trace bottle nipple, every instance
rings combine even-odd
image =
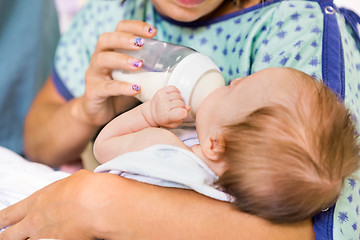
[[[168,81],[168,85],[173,85],[177,87],[180,91],[186,105],[188,105],[191,107],[190,112],[187,119],[185,119],[184,123],[194,123],[197,110],[201,103],[206,97],[208,94],[217,88],[225,85],[225,82],[220,70],[210,58],[202,54],[198,53],[193,53],[184,58],[175,68],[172,73]]]
[[[210,93],[216,89],[225,85],[224,83],[224,79],[220,71],[212,70],[210,70],[200,77],[200,78],[195,85],[190,96],[189,103],[190,107],[191,105],[190,113],[189,113],[193,119],[195,119],[196,113],[199,107],[203,101]]]

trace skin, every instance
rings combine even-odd
[[[199,1],[196,4],[186,3],[186,1],[178,0],[153,0],[152,2],[160,14],[173,18],[173,19],[178,21],[189,22],[197,20],[200,18],[208,16],[214,14],[214,9],[218,9],[223,4],[222,1],[214,0]]]
[[[207,19],[216,17],[233,12],[239,10],[231,1],[207,0],[192,1],[180,0],[152,0],[152,2],[156,8],[158,12],[162,14],[175,20],[185,22],[189,22],[201,19]],[[242,7],[245,8],[252,6],[259,3],[259,0],[249,0],[244,3]]]
[[[269,68],[257,72],[246,77],[234,80],[227,86],[219,88],[211,93],[201,104],[197,113],[196,126],[200,144],[208,142],[208,139],[214,138],[222,132],[224,126],[240,122],[244,120],[249,114],[257,109],[274,104],[274,103],[283,104],[293,98],[294,89],[300,87],[292,75],[293,70],[286,68]]]
[[[229,204],[205,197],[190,191],[162,188],[128,180],[111,174],[96,174],[86,170],[82,170],[35,193],[28,198],[0,212],[0,227],[14,225],[0,234],[0,240],[52,238],[65,239],[94,239],[98,238],[113,239],[228,239],[293,239],[306,240],[315,239],[311,220],[292,225],[274,225],[262,219],[236,211]],[[58,92],[50,78],[37,96],[27,116],[25,124],[25,152],[30,159],[54,166],[77,159],[89,140],[93,138],[100,127],[109,121],[118,113],[135,105],[135,100],[124,97],[138,94],[127,83],[112,81],[109,73],[113,68],[136,70],[132,64],[135,59],[110,50],[113,49],[140,49],[133,45],[135,36],[151,38],[156,34],[156,28],[151,34],[148,30],[151,26],[143,22],[131,21],[121,21],[113,33],[105,33],[100,36],[85,77],[86,87],[84,96],[66,102]],[[191,21],[195,19],[215,17],[236,9],[228,4],[221,5],[223,0],[204,1],[202,8],[207,11],[193,13],[192,8],[182,9],[183,21]],[[158,10],[165,15],[178,11],[171,7]],[[161,3],[168,5],[174,4],[175,0],[154,1],[158,8]],[[260,1],[251,1],[252,5]]]
[[[260,240],[308,240],[315,239],[311,220],[295,224],[281,225],[273,224],[260,218],[239,212],[227,203],[218,201],[187,190],[162,188],[130,180],[111,174],[100,174],[82,170],[69,177],[53,184],[35,193],[25,200],[0,212],[0,228],[14,223],[15,225],[0,234],[0,240],[11,240],[47,238],[88,240],[97,238],[114,239],[181,240],[179,239],[195,240],[202,239],[251,240],[255,239]],[[142,199],[134,203],[134,199]],[[96,193],[91,189],[97,189]]]
[[[171,132],[163,128],[175,128],[181,124],[188,114],[189,108],[183,101],[179,90],[173,86],[167,86],[157,91],[152,99],[116,117],[103,128],[96,139],[94,145],[94,154],[98,162],[102,164],[121,154],[134,151],[138,151],[150,146],[157,144],[168,144],[181,147],[185,147],[181,140]]]

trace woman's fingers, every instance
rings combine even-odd
[[[134,20],[122,20],[124,21],[120,21],[117,26],[116,29],[117,32],[126,32],[134,34],[142,37],[151,38],[156,35],[156,29],[151,25],[142,21]]]
[[[125,82],[113,80],[111,81],[102,81],[98,84],[96,85],[96,89],[94,89],[94,94],[95,94],[99,97],[105,98],[115,96],[119,96],[124,95],[129,96],[133,96],[139,93],[140,88],[136,88],[133,84]]]
[[[4,209],[0,211],[0,229],[7,227],[21,221],[25,216],[28,210],[28,206],[32,204],[32,196],[30,197]]]
[[[86,121],[96,125],[106,123],[118,113],[129,109],[128,104],[134,107],[134,100],[119,101],[120,98],[137,95],[140,91],[140,87],[133,84],[120,81],[122,79],[112,80],[111,74],[113,70],[135,71],[141,69],[143,64],[142,60],[131,56],[120,50],[140,50],[144,44],[144,38],[151,38],[155,36],[156,30],[151,26],[146,23],[139,21],[129,21],[121,21],[117,27],[116,31],[112,32],[104,33],[98,38],[96,49],[91,57],[91,61],[89,67],[86,72],[85,79],[85,94],[81,99],[77,109],[85,117]]]
[[[0,211],[0,229],[8,227],[7,229],[0,234],[0,240],[20,240],[28,238],[27,234],[29,233],[29,224],[24,224],[24,220],[29,210],[29,206],[33,205],[33,202],[36,197],[34,194],[29,197],[11,206]]]
[[[100,35],[98,39],[96,49],[91,59],[90,68],[93,68],[93,72],[104,75],[109,75],[113,69],[118,69],[136,71],[142,67],[142,60],[132,57],[127,54],[115,51],[127,50],[136,51],[141,49],[145,42],[144,38],[151,38],[156,35],[156,31],[154,27],[142,21],[127,20],[125,21],[120,21],[115,32],[107,32]]]
[[[96,51],[108,51],[117,49],[132,50],[139,50],[143,46],[144,42],[143,38],[153,38],[156,34],[156,29],[152,26],[146,23],[141,21],[131,20],[120,21],[117,27],[115,32],[108,32],[104,33],[99,36],[97,44]]]
[[[64,239],[71,239],[86,240],[95,239],[94,232],[92,232],[94,228],[90,227],[96,219],[93,215],[92,209],[86,207],[86,200],[91,199],[87,196],[93,196],[97,188],[86,191],[79,191],[79,189],[86,189],[87,184],[93,184],[93,174],[85,170],[81,170],[66,178],[55,182],[34,193],[28,198],[0,212],[0,222],[2,227],[9,226],[4,232],[0,234],[0,240],[45,239],[53,238]],[[77,211],[70,211],[75,209]]]
[[[29,232],[28,228],[30,227],[29,225],[25,224],[24,225],[22,221],[18,223],[5,230],[4,232],[0,233],[0,240],[19,240],[30,239],[27,233]]]
[[[101,51],[109,51],[117,49],[130,50],[139,50],[143,45],[143,41],[144,41],[142,37],[139,37],[133,34],[122,32],[107,32],[105,33],[104,33],[99,36],[96,48],[96,52]]]
[[[132,51],[140,50],[144,44],[144,38],[152,38],[156,33],[155,28],[148,24],[141,21],[127,20],[119,22],[119,23],[115,32],[111,32],[103,33],[98,39],[96,50],[92,56],[89,68],[86,75],[86,79],[88,79],[87,84],[93,80],[100,76],[104,80],[109,78],[112,70],[117,69],[135,71],[142,68],[143,63],[141,60],[124,53],[118,52],[122,50],[134,50]]]
[[[91,64],[93,68],[93,71],[100,73],[100,74],[105,75],[109,74],[113,69],[130,70],[137,70],[141,68],[142,66],[142,61],[139,59],[132,57],[128,55],[117,52],[112,52],[108,51],[110,52],[99,52],[93,55]]]

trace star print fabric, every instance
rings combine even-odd
[[[344,187],[338,200],[335,208],[334,217],[334,230],[333,234],[335,239],[351,240],[355,240],[360,239],[360,190],[360,171],[357,172],[344,181]]]
[[[155,26],[158,30],[157,39],[191,47],[200,52],[212,58],[222,71],[227,85],[233,79],[246,76],[264,68],[278,66],[297,68],[319,79],[323,78],[322,67],[324,61],[328,61],[327,56],[323,57],[324,17],[321,7],[317,1],[308,1],[300,0],[284,1],[274,0],[212,20],[189,23],[178,22],[160,15],[155,10],[149,1],[141,0],[128,1],[122,5],[117,1],[92,0],[77,16],[69,31],[61,39],[57,52],[54,65],[53,78],[60,93],[69,100],[74,97],[79,97],[84,93],[85,85],[84,76],[89,63],[91,55],[95,49],[97,39],[102,32],[114,31],[118,22],[123,19],[133,19],[145,21]],[[345,102],[354,113],[355,119],[360,117],[360,100],[358,94],[360,87],[360,58],[356,44],[352,37],[353,32],[348,29],[342,17],[338,15],[339,28],[343,37],[343,50],[345,54],[345,82],[342,86],[345,90]]]

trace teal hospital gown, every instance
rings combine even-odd
[[[178,22],[161,15],[156,11],[150,1],[142,0],[135,0],[127,1],[122,5],[117,1],[93,0],[76,16],[75,20],[68,33],[64,35],[59,44],[54,64],[53,75],[53,80],[59,92],[68,100],[83,95],[85,88],[84,76],[92,54],[96,46],[97,38],[104,32],[114,31],[119,21],[125,19],[133,19],[145,21],[155,26],[158,32],[155,38],[161,40],[185,46],[189,46],[210,57],[220,68],[227,84],[233,79],[246,76],[262,69],[270,67],[292,67],[305,72],[326,83],[342,99],[353,114],[358,130],[360,115],[360,40],[357,27],[360,20],[354,13],[337,8],[331,0],[271,0],[246,9],[213,19],[188,23]],[[360,239],[360,218],[359,214],[360,196],[360,190],[359,171],[346,180],[344,189],[335,207],[314,217],[314,227],[317,239]]]

